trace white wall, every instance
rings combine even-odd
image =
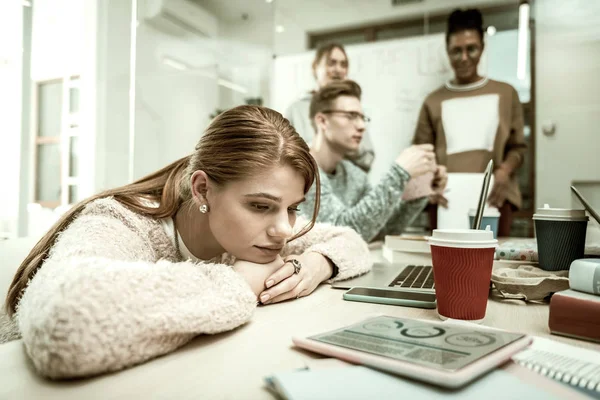
[[[85,40],[83,33],[84,29],[84,2],[76,0],[36,0],[33,7],[32,50],[31,78],[36,81],[40,81],[59,78],[70,75],[77,75],[82,73],[82,52],[84,48]]]
[[[17,229],[17,218],[19,210],[19,175],[21,135],[22,73],[23,11],[20,2],[0,2],[0,57],[0,117],[0,140],[2,144],[0,148],[0,180],[2,184],[2,194],[0,198],[0,238],[4,236],[15,236]]]
[[[597,197],[600,192],[600,2],[546,0],[536,2],[535,14],[537,27],[536,38],[536,139],[537,143],[536,168],[536,202],[538,207],[546,203],[556,207],[581,206],[572,202],[569,186],[573,181],[593,181],[597,183],[588,185],[587,190]],[[544,123],[554,123],[556,127],[555,135],[547,136],[541,132]]]

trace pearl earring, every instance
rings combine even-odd
[[[208,211],[208,206],[205,204],[204,204],[200,206],[199,209],[201,213],[206,214]]]

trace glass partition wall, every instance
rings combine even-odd
[[[133,178],[138,178],[192,152],[196,143],[211,120],[222,111],[243,104],[266,104],[268,100],[269,68],[272,54],[273,26],[273,6],[263,0],[235,1],[203,0],[157,1],[137,0],[137,21],[135,55],[135,110],[134,145],[132,151]]]

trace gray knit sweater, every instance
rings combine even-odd
[[[401,199],[406,184],[411,176],[402,168],[395,163],[376,186],[370,186],[366,173],[349,161],[343,160],[337,166],[334,174],[328,174],[320,169],[321,189],[320,209],[317,220],[340,226],[349,226],[357,232],[367,241],[381,239],[388,234],[400,234],[407,226],[411,224],[427,204],[428,199],[425,197],[406,202]],[[302,206],[302,210],[309,216],[314,206],[316,192],[314,186],[306,196],[307,200]]]
[[[175,350],[199,334],[212,334],[236,328],[249,320],[257,303],[256,296],[244,279],[231,268],[234,258],[226,255],[203,263],[184,262],[158,220],[136,214],[112,198],[94,201],[61,233],[48,258],[26,288],[17,311],[16,320],[27,352],[39,374],[53,378],[85,376],[122,369]],[[312,251],[326,255],[340,270],[335,280],[346,279],[368,271],[371,265],[367,244],[352,230],[318,223],[310,232],[286,245],[281,256]],[[301,229],[307,221],[300,217],[295,229]]]

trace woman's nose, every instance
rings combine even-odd
[[[286,239],[292,236],[293,231],[293,227],[290,223],[289,217],[286,211],[285,215],[281,214],[278,215],[268,231],[269,236],[281,239]]]
[[[342,75],[344,71],[344,69],[340,64],[336,64],[334,68],[335,72],[340,75]]]

